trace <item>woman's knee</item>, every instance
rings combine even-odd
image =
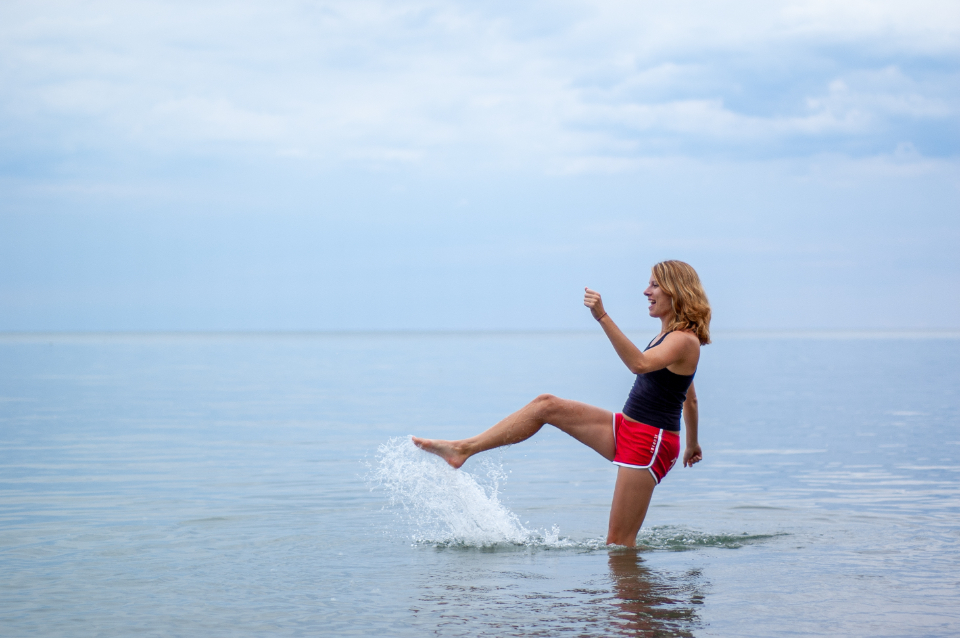
[[[563,400],[551,394],[541,394],[532,401],[531,404],[540,418],[546,421],[558,411],[561,407]]]

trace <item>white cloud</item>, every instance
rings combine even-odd
[[[804,0],[804,1],[784,3],[781,13],[784,30],[794,33],[839,41],[870,39],[875,46],[887,45],[901,50],[931,54],[955,54],[960,47],[957,35],[960,30],[960,5],[950,0],[927,0],[915,3],[898,0],[847,0],[840,2],[825,0]]]
[[[520,10],[446,1],[222,2],[119,2],[103,0],[80,5],[55,2],[7,3],[0,10],[0,55],[7,62],[0,70],[0,110],[19,144],[30,145],[32,137],[67,136],[94,152],[119,143],[191,155],[209,141],[233,142],[267,158],[280,156],[335,163],[345,159],[442,165],[455,161],[537,171],[625,171],[652,157],[724,152],[740,157],[810,153],[808,142],[794,150],[791,139],[850,136],[876,148],[890,146],[891,117],[909,118],[936,127],[957,116],[958,91],[952,73],[931,67],[920,81],[893,63],[900,56],[922,55],[950,61],[960,47],[960,10],[955,2],[805,2],[670,3],[610,1],[545,4]],[[778,100],[766,96],[785,83],[808,87]],[[844,59],[844,47],[868,53],[864,59]]]
[[[159,131],[165,136],[204,140],[254,141],[259,140],[274,141],[284,138],[283,121],[282,117],[248,111],[237,107],[224,99],[214,100],[190,96],[186,98],[167,101],[157,105],[152,111],[148,126]]]

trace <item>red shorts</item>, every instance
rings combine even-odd
[[[613,429],[615,444],[615,455],[612,463],[625,467],[649,470],[658,484],[678,460],[680,452],[680,438],[678,432],[664,430],[645,424],[626,420],[622,413],[615,413],[613,420]]]

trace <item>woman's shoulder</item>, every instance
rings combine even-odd
[[[699,345],[699,339],[697,335],[693,330],[686,329],[672,330],[667,336],[668,339],[687,341],[692,341]]]
[[[668,334],[665,340],[669,339],[675,343],[685,348],[694,348],[699,349],[701,344],[699,339],[695,332],[691,330],[674,330]]]

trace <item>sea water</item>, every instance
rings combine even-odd
[[[474,434],[544,391],[618,410],[633,381],[601,334],[478,334],[84,335],[0,335],[0,632],[4,636],[248,635],[527,636],[953,636],[960,633],[960,338],[955,334],[720,334],[704,351],[697,379],[704,461],[693,468],[675,468],[657,489],[635,551],[604,546],[615,467],[550,426],[526,443],[471,458],[459,472],[411,445],[409,435],[456,438]]]

